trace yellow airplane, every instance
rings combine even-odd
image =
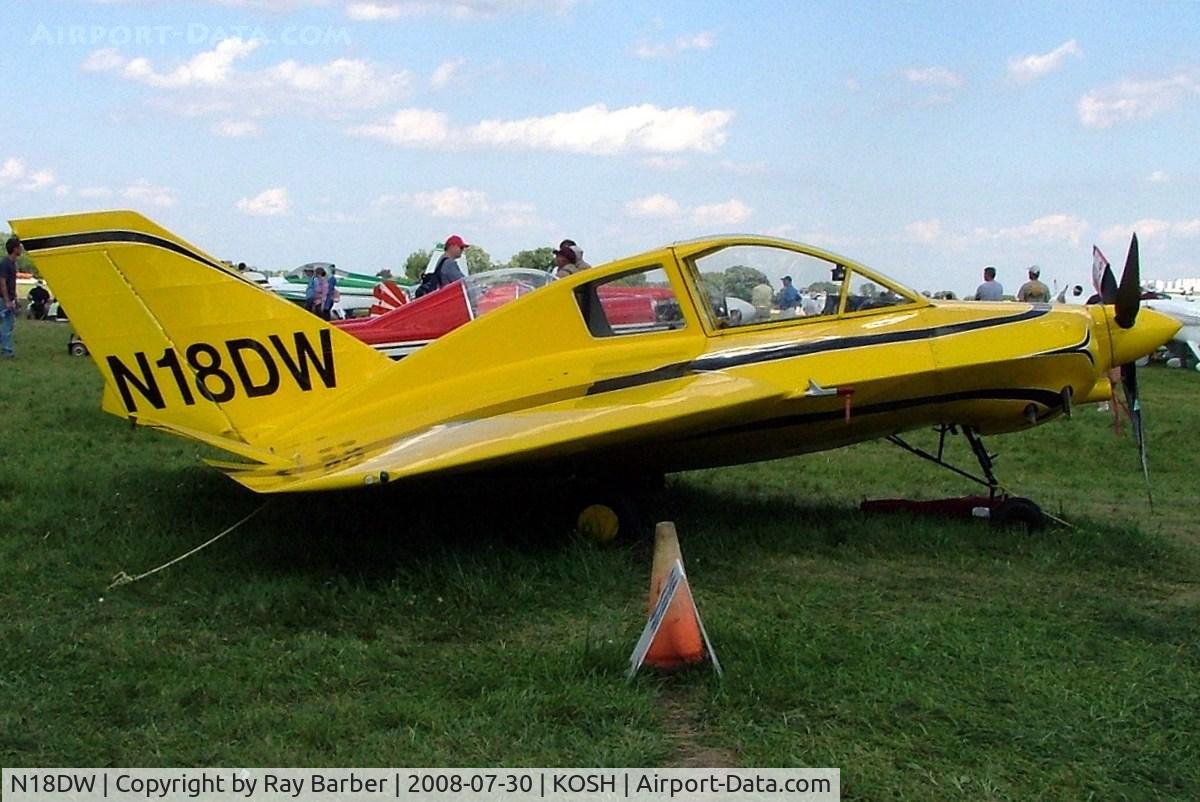
[[[489,311],[397,363],[319,318],[241,278],[218,260],[133,211],[112,211],[11,221],[13,229],[65,305],[105,379],[104,410],[132,421],[210,444],[243,461],[211,463],[245,486],[263,494],[382,485],[424,475],[512,468],[619,482],[687,469],[744,463],[830,449],[874,438],[899,439],[901,432],[932,426],[967,434],[994,499],[998,486],[979,436],[1025,429],[1070,412],[1072,405],[1111,399],[1110,369],[1124,366],[1131,409],[1140,410],[1132,362],[1170,339],[1179,323],[1150,309],[1138,314],[1136,237],[1118,296],[1090,308],[1038,304],[935,302],[851,260],[811,246],[769,237],[725,236],[683,242],[578,272]],[[721,281],[732,274],[762,277],[772,308],[727,302]]]

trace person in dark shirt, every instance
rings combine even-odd
[[[6,256],[0,263],[0,325],[0,358],[11,358],[15,357],[13,335],[17,306],[16,283],[17,263],[23,249],[18,237],[10,237],[6,243]]]
[[[461,236],[453,235],[445,241],[443,254],[438,260],[433,270],[423,275],[420,284],[415,293],[416,297],[421,297],[464,278],[457,260],[470,245],[466,243]]]
[[[37,320],[42,320],[46,319],[51,296],[49,292],[46,288],[43,281],[38,280],[37,284],[30,290],[28,296],[30,303],[28,316]]]
[[[791,276],[785,276],[781,279],[783,285],[777,296],[776,305],[780,310],[794,310],[801,302],[801,296],[798,290],[793,286]]]

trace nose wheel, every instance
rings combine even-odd
[[[1029,531],[1038,531],[1046,526],[1046,516],[1036,503],[1027,498],[1019,497],[1007,497],[991,509],[990,521],[994,527],[1003,528],[1023,528]]]
[[[987,505],[988,517],[994,527],[1022,527],[1029,531],[1035,531],[1044,528],[1047,518],[1039,506],[1028,498],[1009,496],[1003,492],[993,470],[997,455],[989,452],[978,435],[971,427],[963,426],[944,425],[939,427],[939,443],[936,455],[910,444],[897,435],[888,436],[889,441],[911,453],[983,486],[988,489]],[[945,458],[946,435],[961,433],[967,441],[978,463],[982,476],[973,474],[950,463]]]

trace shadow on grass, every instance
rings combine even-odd
[[[1141,532],[1133,521],[1124,526],[1086,520],[1076,529],[1053,527],[1037,533],[993,528],[984,522],[893,514],[871,515],[828,501],[808,502],[783,495],[751,497],[704,484],[702,476],[676,476],[643,507],[642,534],[611,548],[597,547],[572,532],[573,510],[567,485],[540,480],[470,476],[352,491],[256,496],[206,468],[179,471],[128,476],[121,482],[125,498],[141,498],[146,522],[143,542],[128,544],[141,558],[165,560],[199,544],[266,503],[266,507],[218,547],[225,570],[249,576],[289,576],[336,577],[366,583],[387,582],[404,575],[435,581],[449,573],[504,570],[593,553],[616,553],[648,566],[655,520],[675,520],[687,555],[717,558],[763,554],[804,554],[840,560],[866,560],[916,556],[959,561],[1019,560],[1047,569],[1168,573],[1191,561],[1167,537]]]

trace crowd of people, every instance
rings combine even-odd
[[[334,265],[330,264],[328,272],[322,265],[315,268],[306,288],[305,303],[307,309],[324,320],[330,320],[333,306],[339,301],[340,297],[337,288],[337,280],[334,271]]]
[[[458,261],[465,251],[471,247],[461,236],[456,234],[447,238],[443,246],[443,252],[434,265],[423,274],[419,284],[415,291],[415,296],[420,297],[462,279],[464,275]],[[561,278],[591,267],[583,258],[583,251],[574,240],[564,238],[553,252],[554,261],[550,271],[556,278]]]
[[[1028,280],[1021,284],[1014,297],[1018,301],[1032,303],[1047,303],[1051,302],[1083,304],[1092,302],[1091,296],[1087,294],[1082,284],[1066,285],[1056,295],[1052,295],[1050,288],[1040,280],[1041,269],[1037,264],[1027,267]],[[1005,299],[1004,287],[997,278],[997,269],[993,266],[986,266],[983,271],[983,281],[977,288],[971,299],[978,301],[1000,301]]]

